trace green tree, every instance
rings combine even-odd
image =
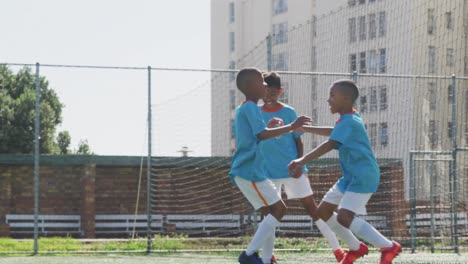
[[[35,74],[32,73],[30,68],[24,67],[15,74],[6,66],[0,64],[0,153],[33,153],[34,149],[35,109]],[[40,153],[59,153],[59,148],[55,138],[56,127],[62,122],[62,106],[55,91],[48,88],[49,84],[45,77],[40,77],[40,94],[41,98],[40,109],[40,120],[41,124],[40,137]]]
[[[94,155],[94,154],[91,150],[87,140],[86,139],[84,140],[80,140],[78,144],[78,151],[77,149],[76,154],[85,155]]]
[[[60,131],[57,137],[57,141],[60,152],[60,154],[68,154],[70,153],[69,146],[71,142],[71,137],[68,131],[62,131],[61,133]]]

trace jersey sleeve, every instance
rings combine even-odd
[[[248,102],[245,106],[245,113],[250,126],[251,126],[253,134],[256,136],[265,130],[266,126],[266,125],[261,114],[260,110],[256,104],[252,102]]]
[[[330,139],[336,141],[338,144],[337,148],[341,147],[341,145],[346,145],[351,139],[352,141],[352,135],[353,129],[351,124],[345,120],[343,120],[337,124],[334,128],[330,136]]]
[[[289,117],[290,119],[290,123],[294,122],[297,118],[297,114],[295,110],[293,109],[291,109]],[[292,134],[294,138],[298,138],[302,136],[304,134],[300,132],[292,132]]]

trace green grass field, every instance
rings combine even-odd
[[[198,253],[194,254],[182,253],[177,254],[164,254],[166,255],[152,254],[149,256],[126,256],[120,255],[86,256],[38,256],[16,257],[4,257],[0,258],[0,264],[74,264],[106,264],[110,263],[115,264],[185,264],[218,263],[222,264],[233,263],[237,263],[237,253],[225,254],[202,254]],[[457,254],[437,253],[433,254],[429,253],[403,253],[393,262],[396,264],[400,263],[409,264],[443,263],[448,264],[464,264],[468,263],[468,254],[456,255]],[[297,264],[302,263],[322,263],[320,264],[336,263],[332,255],[321,253],[314,254],[294,253],[288,253],[282,254],[281,252],[277,254],[279,263]],[[372,253],[364,258],[356,262],[356,264],[378,263],[380,255],[377,253]]]

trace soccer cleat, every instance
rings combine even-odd
[[[273,254],[271,258],[271,264],[277,264],[277,260],[275,255]]]
[[[341,261],[344,257],[345,251],[342,249],[340,248],[335,250],[334,249],[333,253],[338,263],[342,262]]]
[[[393,259],[397,257],[402,250],[402,249],[401,245],[397,242],[394,241],[392,242],[393,246],[388,248],[383,248],[379,251],[381,251],[381,257],[380,264],[391,264]]]
[[[343,258],[340,263],[341,264],[349,264],[354,263],[355,260],[368,254],[368,248],[365,244],[361,242],[360,245],[359,249],[355,250],[350,250],[346,251]]]
[[[259,257],[257,252],[249,256],[249,254],[248,256],[244,250],[239,257],[238,260],[240,264],[263,264],[262,260]]]

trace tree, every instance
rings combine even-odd
[[[71,142],[71,137],[68,131],[63,131],[59,133],[57,137],[57,141],[60,152],[60,154],[68,154],[70,153],[69,146]]]
[[[78,151],[77,149],[76,154],[85,155],[94,155],[94,154],[91,150],[87,140],[80,140],[78,144]]]
[[[6,66],[0,65],[0,153],[34,153],[35,112],[35,77],[30,68],[24,67],[15,74]],[[40,152],[50,154],[59,153],[59,148],[55,138],[56,127],[62,122],[62,106],[55,91],[48,88],[49,84],[45,77],[40,77],[40,94],[41,98],[40,107]]]

